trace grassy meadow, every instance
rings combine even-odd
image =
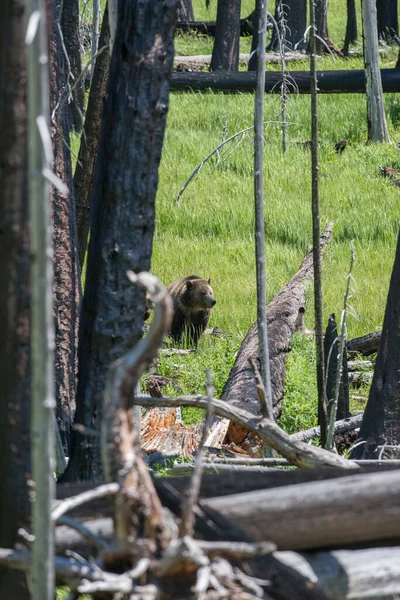
[[[220,395],[237,351],[248,329],[256,319],[256,286],[255,282],[252,131],[228,144],[204,166],[177,202],[178,192],[193,170],[223,139],[253,125],[254,96],[250,94],[193,93],[171,94],[160,172],[156,209],[156,227],[151,270],[166,284],[192,273],[211,279],[217,301],[210,325],[219,327],[227,334],[223,337],[203,336],[196,353],[186,356],[161,357],[158,373],[178,379],[185,393],[203,392],[206,366],[213,369],[216,395]],[[323,260],[323,288],[324,322],[333,311],[339,320],[350,259],[350,240],[354,243],[356,258],[353,272],[354,284],[350,302],[353,314],[348,320],[349,337],[362,335],[381,328],[399,225],[400,190],[380,175],[379,165],[400,168],[400,151],[395,144],[367,144],[366,99],[361,95],[336,94],[319,96],[320,200],[321,230],[329,220],[334,222],[333,239],[326,248]],[[288,102],[288,151],[282,152],[279,95],[265,95],[264,185],[267,279],[267,295],[270,300],[298,269],[311,244],[311,194],[310,153],[296,144],[310,138],[310,96],[291,93]],[[281,423],[289,431],[313,425],[316,419],[316,394],[313,343],[295,338],[288,366],[287,390]],[[330,0],[329,34],[335,44],[341,48],[345,30],[346,0]],[[213,40],[204,36],[177,33],[176,54],[205,54],[211,52]],[[400,96],[387,93],[385,105],[392,142],[400,142]],[[342,59],[318,58],[320,69],[362,68],[362,58]],[[206,10],[204,0],[193,0],[196,19],[215,19],[216,0]],[[381,66],[394,66],[398,49],[385,48]],[[306,325],[313,327],[312,287],[307,292]],[[344,137],[350,141],[342,155],[335,154],[335,143]],[[242,4],[242,16],[250,14],[255,1],[244,0]],[[308,69],[308,60],[288,65],[289,69]],[[241,52],[249,52],[251,38],[241,38]],[[187,422],[198,417],[197,413],[185,411]]]

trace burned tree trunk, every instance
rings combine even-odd
[[[27,15],[26,3],[21,0],[4,0],[0,5],[0,165],[0,184],[2,200],[0,204],[0,280],[2,292],[0,296],[1,323],[0,330],[0,354],[2,358],[0,373],[0,477],[2,489],[0,496],[0,547],[13,548],[18,539],[18,528],[28,526],[30,510],[28,481],[31,477],[30,454],[30,370],[29,366],[30,302],[29,286],[30,268],[26,146],[27,142],[26,103],[26,81],[27,77],[25,36]],[[0,597],[27,600],[30,596],[25,574],[0,567]]]
[[[106,3],[99,43],[99,51],[103,50],[97,57],[95,65],[85,118],[84,131],[81,139],[78,157],[74,177],[74,188],[76,204],[76,217],[80,267],[83,267],[89,231],[90,209],[90,198],[95,162],[100,131],[102,110],[107,87],[110,59],[110,53],[107,47],[110,37],[108,13],[108,6]]]
[[[343,51],[344,56],[348,56],[349,48],[350,44],[355,42],[357,39],[357,20],[356,11],[355,0],[347,0],[347,19],[345,39]]]
[[[334,314],[330,315],[324,339],[325,374],[326,376],[326,392],[328,404],[328,421],[329,423],[330,407],[335,395],[335,384],[338,366],[339,341],[336,322]],[[348,378],[347,357],[345,352],[343,355],[342,372],[340,381],[338,403],[336,416],[336,420],[344,419],[350,416],[349,403],[349,393]]]
[[[60,14],[61,0],[55,0],[53,4],[53,28],[50,40],[50,100],[53,117],[51,125],[51,133],[54,157],[54,172],[68,186],[69,194],[63,193],[53,186],[52,194],[54,229],[53,234],[54,256],[54,295],[56,338],[55,366],[57,413],[57,419],[65,451],[69,455],[71,430],[75,409],[79,309],[80,305],[80,272],[77,248],[75,204],[73,192],[71,155],[69,149],[69,125],[68,106],[65,95],[66,83],[66,65],[57,23]]]
[[[240,27],[240,0],[218,0],[218,5],[216,25],[216,32],[210,68],[211,71],[238,71],[239,67],[239,49]]]
[[[267,316],[272,395],[275,416],[279,415],[281,410],[280,403],[284,392],[286,369],[286,360],[290,345],[290,338],[294,331],[299,308],[304,305],[305,286],[313,278],[313,259],[311,251],[304,260],[299,270],[270,303],[267,308]],[[250,358],[257,358],[258,351],[257,327],[255,323],[249,330],[241,346],[225,387],[222,399],[232,405],[245,409],[255,415],[260,415],[260,406],[253,373],[249,363]],[[228,439],[238,444],[242,443],[247,435],[247,430],[240,426],[231,424],[228,431]],[[329,224],[320,238],[321,249],[330,237],[333,224]]]
[[[391,278],[385,313],[383,326],[370,393],[359,435],[359,441],[364,440],[365,444],[358,445],[352,452],[352,458],[376,458],[380,452],[380,446],[385,444],[394,445],[400,444],[400,381],[399,376],[400,354],[400,309],[398,300],[400,292],[400,236],[399,234],[394,265]]]
[[[187,22],[194,21],[194,13],[193,11],[192,0],[178,0],[177,5],[177,20],[185,23]]]
[[[175,13],[174,2],[153,0],[144,4],[138,1],[121,4],[111,64],[108,91],[104,109],[94,183],[87,273],[80,334],[79,377],[76,422],[98,432],[100,428],[102,399],[107,371],[112,362],[134,345],[141,338],[144,312],[144,294],[129,282],[126,273],[128,269],[133,271],[148,270],[150,266],[155,215],[154,206],[158,180],[158,172],[168,105],[168,78],[172,67]],[[90,438],[74,431],[72,456],[66,474],[67,479],[88,479],[101,477],[101,453],[99,437]]]
[[[315,9],[316,27],[317,33],[322,40],[328,40],[328,27],[327,23],[328,11],[328,0],[309,0],[315,3]],[[321,54],[325,51],[325,46],[321,41],[317,39],[316,42],[316,51]]]
[[[388,40],[393,39],[394,35],[398,35],[398,4],[397,0],[377,0],[376,4],[377,14],[377,20],[378,38],[381,40]]]
[[[279,27],[282,16],[286,23],[286,39],[287,49],[293,49],[296,44],[300,43],[299,47],[305,46],[300,42],[307,28],[307,0],[279,0],[282,9],[278,12],[278,6],[275,11],[275,20],[277,20]],[[278,35],[275,29],[273,29],[272,39],[268,50],[279,50],[279,40]],[[281,19],[278,15],[282,15]]]
[[[70,118],[72,126],[77,132],[81,131],[83,124],[84,98],[85,92],[84,85],[84,81],[82,77],[82,65],[80,48],[79,27],[79,0],[63,0],[61,19],[61,28],[65,47],[68,58],[67,69],[67,82],[71,89],[72,98],[68,100],[69,106]]]

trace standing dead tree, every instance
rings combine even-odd
[[[158,182],[158,172],[168,105],[168,78],[172,67],[175,18],[175,4],[172,0],[152,1],[144,4],[138,1],[121,4],[111,63],[107,97],[104,105],[91,208],[91,232],[87,263],[88,267],[81,316],[78,395],[76,422],[88,429],[100,432],[102,398],[107,371],[110,365],[142,336],[145,297],[143,292],[132,287],[126,277],[127,269],[136,272],[150,267],[155,216],[155,198]],[[102,473],[100,437],[89,438],[83,433],[75,430],[71,457],[65,477],[69,479],[98,479]]]

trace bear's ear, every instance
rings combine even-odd
[[[189,279],[186,283],[186,286],[188,290],[192,289],[193,286],[193,282],[190,280]]]
[[[211,280],[210,277],[207,281],[208,284],[211,284]]]

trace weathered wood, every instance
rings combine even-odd
[[[195,73],[172,73],[170,81],[171,91],[187,91],[191,90],[202,91],[221,91],[226,93],[245,92],[254,92],[256,85],[255,72],[219,73],[197,72]],[[318,71],[318,93],[365,93],[366,85],[364,70],[338,70],[336,71]],[[400,70],[392,69],[381,69],[383,92],[398,92],[400,88]],[[288,71],[286,76],[290,77],[296,87],[296,93],[310,93],[310,73],[306,71]],[[280,93],[281,72],[266,71],[265,93]]]
[[[326,385],[326,391],[328,403],[328,414],[330,415],[335,396],[335,390],[338,365],[339,344],[339,340],[335,315],[331,314],[329,317],[324,339],[324,353],[325,363]],[[350,416],[349,403],[349,392],[348,369],[346,353],[343,350],[342,370],[340,377],[338,400],[336,419],[341,420]]]
[[[201,505],[208,509],[219,512],[256,540],[268,539],[276,543],[279,549],[302,549],[339,547],[350,543],[367,542],[384,538],[400,539],[400,506],[398,499],[400,492],[400,471],[396,469],[390,472],[366,474],[345,477],[332,481],[305,483],[274,489],[233,495],[222,498],[211,498],[202,501]]]
[[[334,435],[344,433],[348,431],[351,431],[360,427],[362,421],[363,415],[359,414],[351,417],[336,421],[334,428]],[[318,437],[320,437],[320,430],[319,426],[315,426],[315,427],[302,431],[292,434],[292,438],[304,441],[308,441]]]
[[[297,272],[288,283],[275,297],[269,304],[267,308],[267,317],[272,396],[275,415],[278,416],[280,412],[280,402],[283,396],[286,373],[286,360],[289,350],[291,336],[295,329],[295,324],[300,307],[304,305],[305,285],[313,279],[313,258],[311,250]],[[225,387],[222,400],[233,406],[245,409],[254,415],[260,415],[260,410],[258,396],[253,373],[249,364],[249,358],[258,358],[258,345],[257,324],[254,324],[248,332],[241,346]],[[242,443],[247,435],[246,429],[236,424],[229,427],[228,432],[228,440],[238,444]],[[320,245],[322,249],[331,236],[333,224],[329,223],[320,238]]]
[[[381,332],[373,332],[364,336],[352,339],[348,341],[346,346],[348,355],[351,356],[356,354],[360,354],[366,356],[376,353],[378,350],[379,345],[381,336]]]

